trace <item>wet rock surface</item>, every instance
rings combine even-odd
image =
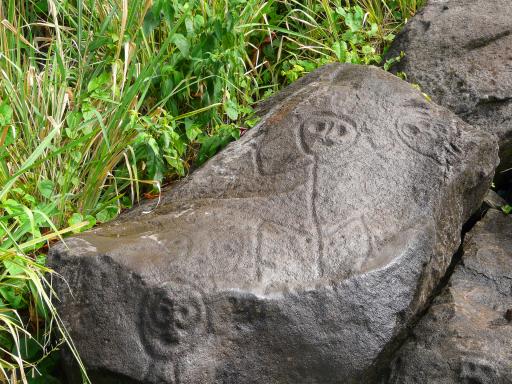
[[[391,377],[388,383],[482,383],[497,384],[512,383],[512,217],[491,209],[467,236],[464,246],[464,253],[461,263],[457,265],[448,285],[436,299],[428,311],[415,328],[412,336],[403,346],[391,365]]]
[[[388,352],[396,339],[424,307],[459,245],[461,226],[483,200],[497,163],[497,144],[492,136],[463,122],[448,110],[429,102],[408,84],[376,68],[350,65],[333,65],[324,67],[263,105],[264,117],[258,125],[164,195],[158,208],[152,200],[109,224],[68,240],[52,249],[51,264],[66,279],[74,295],[59,281],[56,288],[61,298],[60,312],[95,383],[343,383],[376,381],[376,367],[389,363]],[[70,356],[66,355],[70,383],[76,383]]]
[[[405,72],[408,81],[419,84],[423,91],[432,97],[433,101],[454,111],[466,121],[498,135],[500,139],[500,157],[503,161],[499,169],[509,169],[512,163],[512,25],[510,18],[512,13],[512,3],[508,0],[430,0],[426,6],[406,25],[393,44],[388,56],[395,57],[402,51],[406,54],[399,64],[393,67],[392,72]]]

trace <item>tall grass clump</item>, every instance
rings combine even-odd
[[[109,220],[144,197],[153,197],[159,194],[162,185],[184,175],[256,123],[251,105],[321,65],[334,61],[383,65],[382,56],[402,24],[416,12],[420,0],[189,0],[1,0],[0,5],[0,382],[21,383],[59,383],[52,373],[56,363],[56,352],[65,344],[80,359],[54,307],[56,298],[51,288],[52,271],[45,266],[45,256],[50,243]]]
[[[249,44],[254,52],[249,63],[252,69],[252,78],[257,84],[254,100],[258,99],[276,91],[281,87],[294,81],[302,75],[330,62],[343,62],[356,64],[391,65],[397,58],[384,63],[382,58],[387,49],[401,27],[418,9],[422,0],[280,0],[265,3],[268,8],[262,21],[242,28],[252,28],[247,31]]]

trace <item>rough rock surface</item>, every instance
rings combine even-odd
[[[433,304],[414,330],[413,336],[401,349],[392,365],[390,383],[402,384],[423,383],[449,384],[456,383],[501,384],[512,383],[512,217],[495,210],[490,210],[468,235],[464,248],[465,252],[461,263],[456,267],[449,284],[435,300]]]
[[[494,191],[493,190],[489,190],[486,194],[483,201],[482,209],[486,210],[490,208],[496,209],[500,210],[499,209],[507,204],[506,200],[504,199]]]
[[[433,101],[452,110],[468,122],[498,135],[500,139],[500,157],[502,161],[501,169],[511,168],[512,158],[512,0],[430,0],[426,6],[408,23],[396,39],[388,56],[395,57],[402,51],[407,55],[391,70],[395,72],[402,71],[406,73],[408,81],[419,84],[423,92],[431,96]]]
[[[459,245],[461,226],[480,203],[490,183],[497,161],[497,144],[492,136],[468,125],[446,109],[426,101],[420,93],[405,82],[377,68],[349,65],[330,65],[319,70],[265,104],[266,114],[257,126],[163,196],[158,208],[152,200],[109,224],[67,241],[52,250],[52,266],[66,278],[75,296],[62,283],[56,288],[62,299],[61,314],[95,383],[328,383],[372,382],[376,367],[388,362],[387,351],[424,305]],[[79,383],[70,373],[69,383]]]

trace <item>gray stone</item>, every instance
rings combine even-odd
[[[398,384],[427,383],[449,384],[456,383],[503,384],[512,382],[512,217],[491,209],[484,218],[468,235],[461,264],[457,265],[448,285],[436,299],[426,315],[415,328],[413,335],[403,346],[391,366],[391,377],[389,382]]]
[[[493,190],[489,190],[486,194],[483,201],[484,205],[484,208],[488,208],[499,209],[504,206],[508,203],[499,195],[494,191]]]
[[[70,295],[65,284],[59,283],[56,288],[62,299],[60,312],[95,383],[328,383],[372,382],[377,367],[389,362],[387,352],[426,303],[460,243],[460,228],[481,202],[489,186],[497,161],[497,145],[493,136],[468,125],[446,109],[429,102],[409,84],[377,68],[342,64],[324,67],[263,105],[267,110],[259,124],[171,190],[165,191],[159,206],[151,200],[113,222],[76,237],[52,249],[52,266],[65,277],[75,296]],[[70,375],[70,383],[79,382]]]
[[[426,6],[409,22],[398,36],[387,57],[397,56],[402,50],[406,55],[399,64],[393,67],[392,72],[402,71],[406,73],[408,81],[419,84],[422,90],[432,97],[433,101],[454,111],[466,121],[498,135],[500,142],[501,169],[511,168],[512,161],[512,2],[508,0],[430,0]],[[510,173],[502,176],[510,177]]]

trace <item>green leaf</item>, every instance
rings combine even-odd
[[[362,25],[364,18],[365,12],[359,5],[355,5],[357,6],[353,7],[354,11],[354,17],[357,21],[362,27]]]
[[[236,126],[232,125],[222,125],[215,135],[209,136],[211,137],[206,136],[201,139],[202,143],[198,154],[197,161],[196,160],[197,165],[201,165],[220,150],[225,147],[228,143],[234,140],[239,139],[240,135],[240,130]]]
[[[7,210],[7,212],[11,214],[18,213],[22,212],[23,211],[22,204],[21,204],[17,201],[13,199],[7,199],[3,202],[2,207]]]
[[[20,356],[23,360],[28,361],[35,361],[39,358],[42,357],[43,353],[42,347],[35,338],[28,335],[24,334],[20,336]],[[16,347],[13,347],[12,352],[13,354],[17,354]]]
[[[367,55],[371,55],[375,53],[375,48],[369,45],[364,45],[362,48],[362,53],[367,56]]]
[[[29,203],[35,206],[37,203],[36,199],[31,195],[27,194],[24,194],[22,199]]]
[[[392,33],[391,33],[384,35],[384,40],[390,42],[392,42],[396,36]]]
[[[228,116],[231,120],[237,120],[239,114],[238,110],[238,106],[236,102],[230,99],[228,99],[224,104],[224,110]]]
[[[186,124],[186,133],[187,139],[191,142],[195,140],[202,132],[201,128],[198,126],[194,124]]]
[[[41,195],[48,199],[52,198],[54,188],[54,184],[52,181],[48,180],[43,180],[39,182],[37,186],[39,191]]]
[[[96,214],[96,218],[98,222],[103,223],[107,222],[111,220],[117,216],[118,212],[117,207],[113,206],[108,206]]]
[[[109,83],[111,79],[111,75],[107,72],[103,72],[102,74],[92,79],[88,84],[87,89],[89,93],[91,93],[101,88],[102,88],[106,87]]]
[[[85,219],[88,223],[88,225],[83,228],[83,231],[87,230],[95,226],[97,222],[95,217],[91,215],[86,215]]]
[[[215,136],[209,137],[205,140],[200,148],[197,158],[197,165],[201,165],[214,155],[216,154],[218,150],[222,148],[225,143],[226,139],[222,136],[217,135]]]
[[[344,41],[337,41],[333,44],[332,48],[335,53],[337,58],[340,62],[345,62],[346,58],[347,50],[347,43]]]
[[[4,101],[4,102],[0,104],[0,126],[4,126],[8,125],[12,123],[13,114],[13,110],[7,102],[8,101]]]
[[[361,61],[357,52],[353,51],[348,51],[347,54],[346,62],[356,64],[360,64]]]
[[[189,53],[190,46],[188,41],[184,35],[177,33],[172,37],[172,41],[176,46],[184,57],[188,57]]]
[[[168,0],[159,0],[162,5],[161,13],[163,13],[164,19],[167,23],[168,25],[172,25],[174,21],[175,13],[175,8],[172,2]]]
[[[49,9],[48,4],[48,0],[38,0],[34,5],[35,8],[37,12],[45,14],[47,14],[47,13]]]
[[[346,14],[345,19],[345,23],[350,29],[350,31],[355,32],[361,30],[362,25],[362,21],[357,18],[355,14],[349,12],[349,13]]]
[[[83,117],[81,113],[76,111],[72,111],[74,112],[69,113],[66,118],[66,121],[68,128],[73,129],[79,128],[78,127],[79,125],[82,120],[82,116]]]
[[[404,52],[401,52],[399,56],[393,57],[387,60],[384,64],[384,70],[388,71],[394,64],[400,62],[403,57],[405,56]],[[398,73],[397,76],[399,76]]]
[[[192,17],[189,17],[185,19],[185,26],[187,31],[187,35],[194,35],[194,21]]]
[[[71,217],[68,220],[68,224],[71,226],[79,223],[83,221],[83,216],[79,213],[73,213]]]
[[[378,33],[378,25],[375,23],[371,23],[371,27],[370,31],[367,32],[367,34],[369,37],[373,37],[377,35]]]
[[[25,161],[20,169],[12,176],[5,183],[0,190],[0,201],[2,200],[17,180],[22,174],[30,169],[35,162],[44,152],[50,145],[50,144],[53,139],[60,131],[59,127],[54,127],[40,143],[31,154]]]
[[[168,163],[180,176],[184,176],[185,172],[183,162],[178,156],[172,156],[164,155],[164,157]]]
[[[309,72],[313,71],[317,68],[320,63],[318,64],[315,63],[315,62],[303,60],[298,60],[298,63],[301,68],[303,68],[303,70]]]
[[[14,342],[11,336],[8,332],[2,331],[0,333],[0,347],[6,350],[10,350],[14,344]]]
[[[157,5],[153,5],[153,6],[147,13],[144,19],[143,24],[143,31],[145,35],[149,35],[151,33],[160,25],[161,19],[160,15],[157,8]]]
[[[37,286],[33,283],[35,282],[29,280],[28,283],[32,297],[32,301],[35,302],[35,307],[37,312],[40,317],[44,319],[48,319],[50,314],[49,309],[41,296]]]
[[[343,17],[345,17],[347,14],[346,10],[342,7],[337,7],[336,9],[336,13]]]
[[[7,301],[12,308],[16,309],[20,309],[26,307],[25,302],[23,299],[22,291],[17,288],[10,286],[5,285],[0,287],[0,293],[3,298]]]
[[[20,259],[16,259],[18,260],[16,262],[8,260],[4,260],[3,262],[4,266],[11,276],[23,275],[25,272],[25,266]]]
[[[43,254],[39,254],[35,256],[35,259],[36,263],[43,266],[46,265],[47,259],[47,255]]]

